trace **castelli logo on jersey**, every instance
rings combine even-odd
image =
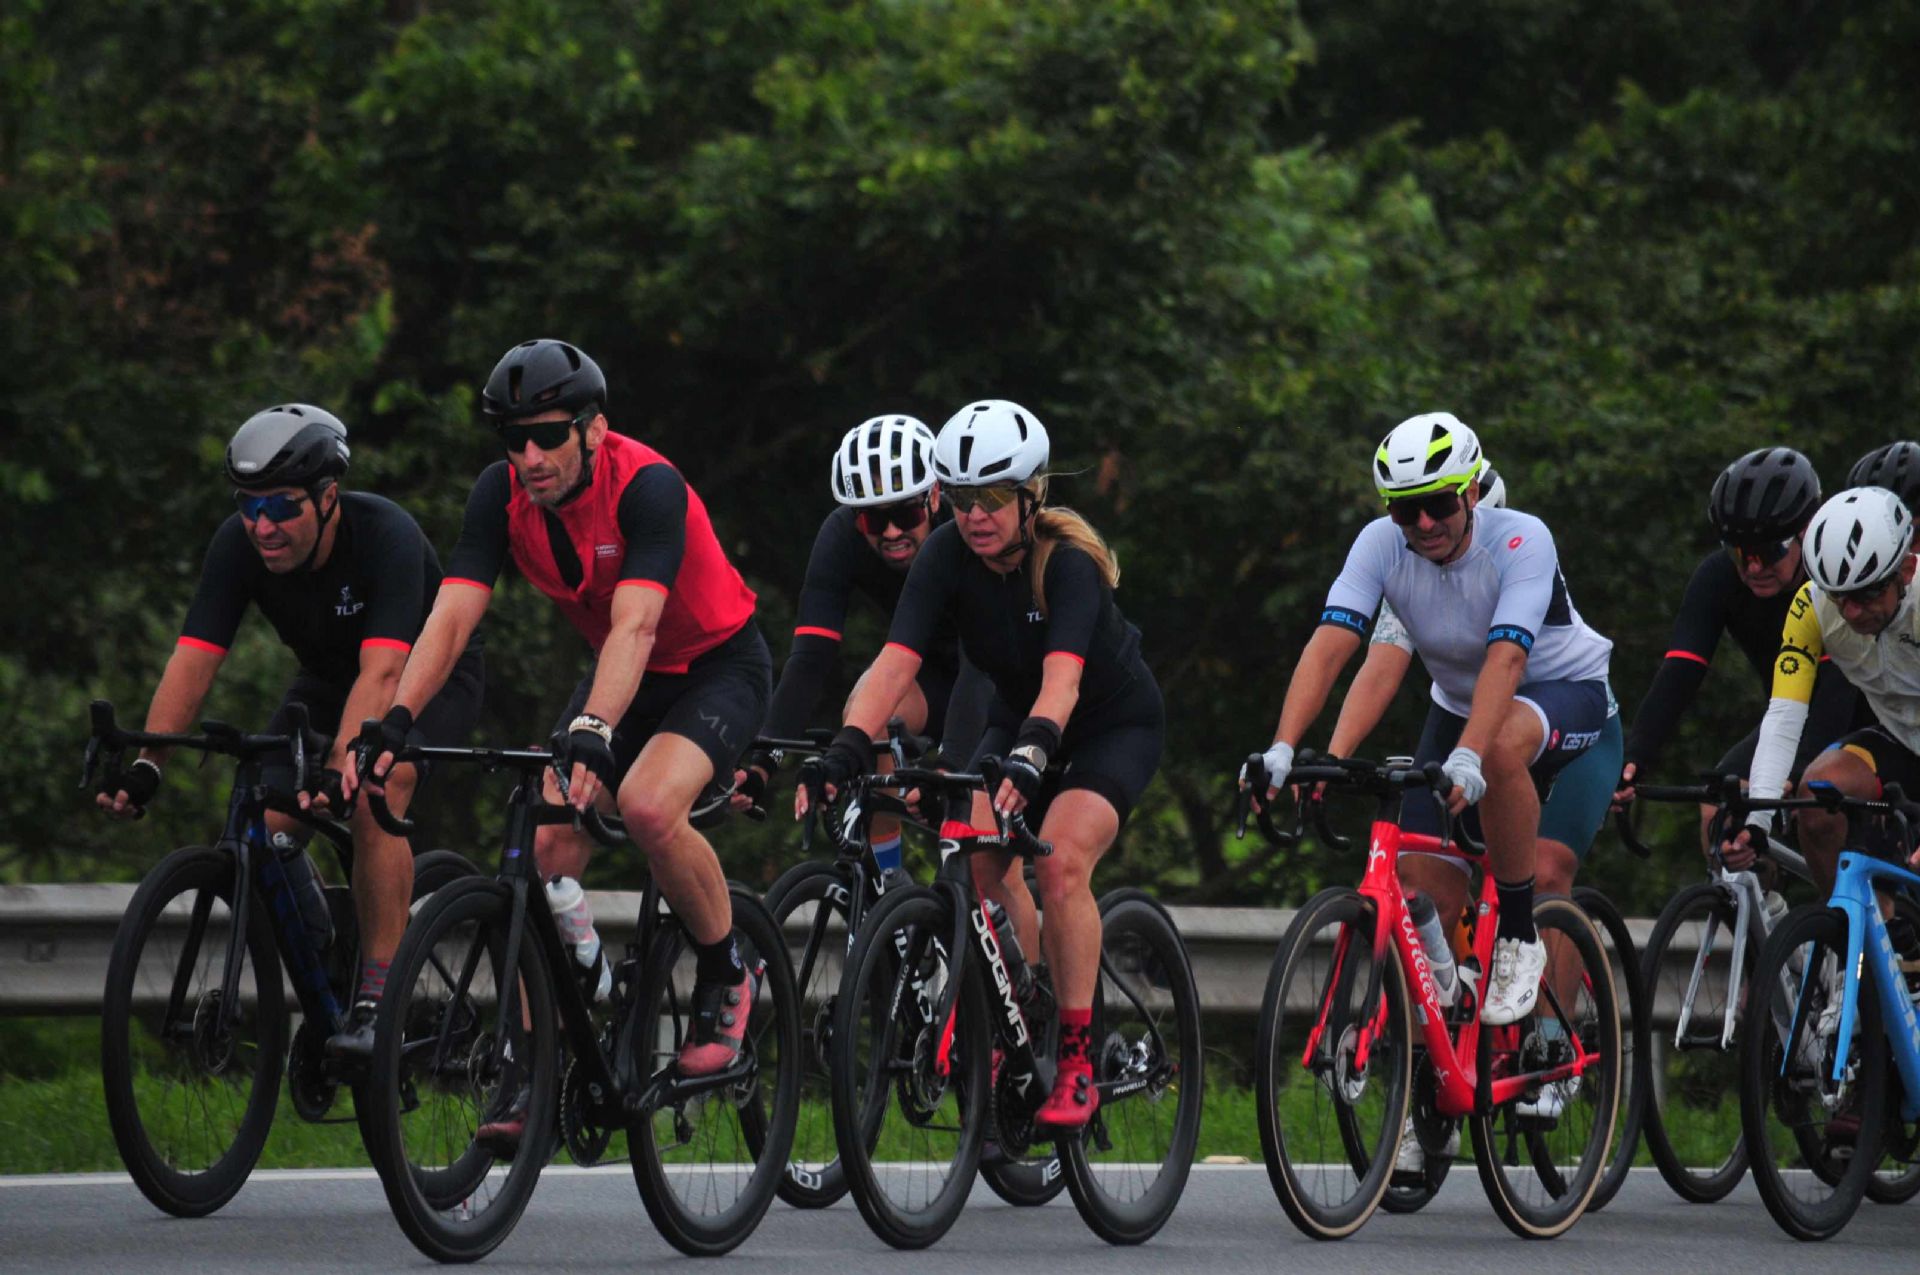
[[[1516,550],[1523,544],[1524,537],[1517,535],[1507,542],[1507,548],[1510,550]]]

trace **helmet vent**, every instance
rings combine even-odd
[[[976,440],[970,436],[963,436],[959,441],[959,468],[963,473],[970,469],[971,454]]]
[[[1029,436],[1029,429],[1027,421],[1022,414],[1014,413],[1013,419],[1018,428],[1020,441],[1024,443]]]

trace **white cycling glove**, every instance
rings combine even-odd
[[[1275,742],[1264,754],[1262,760],[1268,775],[1268,785],[1276,788],[1284,785],[1292,767],[1295,751],[1294,747],[1282,742]]]
[[[1465,747],[1456,747],[1443,764],[1443,772],[1461,791],[1468,805],[1477,804],[1485,794],[1487,787],[1482,771],[1482,758],[1474,751]]]

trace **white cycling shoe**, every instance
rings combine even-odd
[[[1580,1079],[1574,1076],[1563,1080],[1547,1082],[1541,1085],[1537,1094],[1532,1098],[1522,1100],[1515,1105],[1516,1115],[1545,1119],[1558,1119],[1579,1093]]]
[[[1547,955],[1544,943],[1537,938],[1530,943],[1502,937],[1497,939],[1493,950],[1491,971],[1480,1015],[1482,1024],[1497,1026],[1514,1024],[1531,1014],[1537,1001],[1540,980],[1546,969]]]
[[[1396,1173],[1418,1174],[1425,1172],[1426,1154],[1418,1138],[1413,1119],[1410,1115],[1404,1122],[1394,1167]],[[1460,1143],[1459,1130],[1457,1124],[1451,1131],[1443,1152],[1449,1159],[1458,1153]]]

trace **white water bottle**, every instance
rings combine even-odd
[[[571,947],[580,970],[582,984],[593,1001],[605,1000],[611,990],[611,971],[603,956],[602,947],[584,892],[578,880],[556,875],[546,883],[545,888],[561,941]]]
[[[1424,892],[1414,891],[1407,900],[1408,914],[1414,923],[1422,947],[1425,951],[1440,1003],[1444,1006],[1451,1006],[1455,998],[1458,978],[1454,956],[1435,904]]]

